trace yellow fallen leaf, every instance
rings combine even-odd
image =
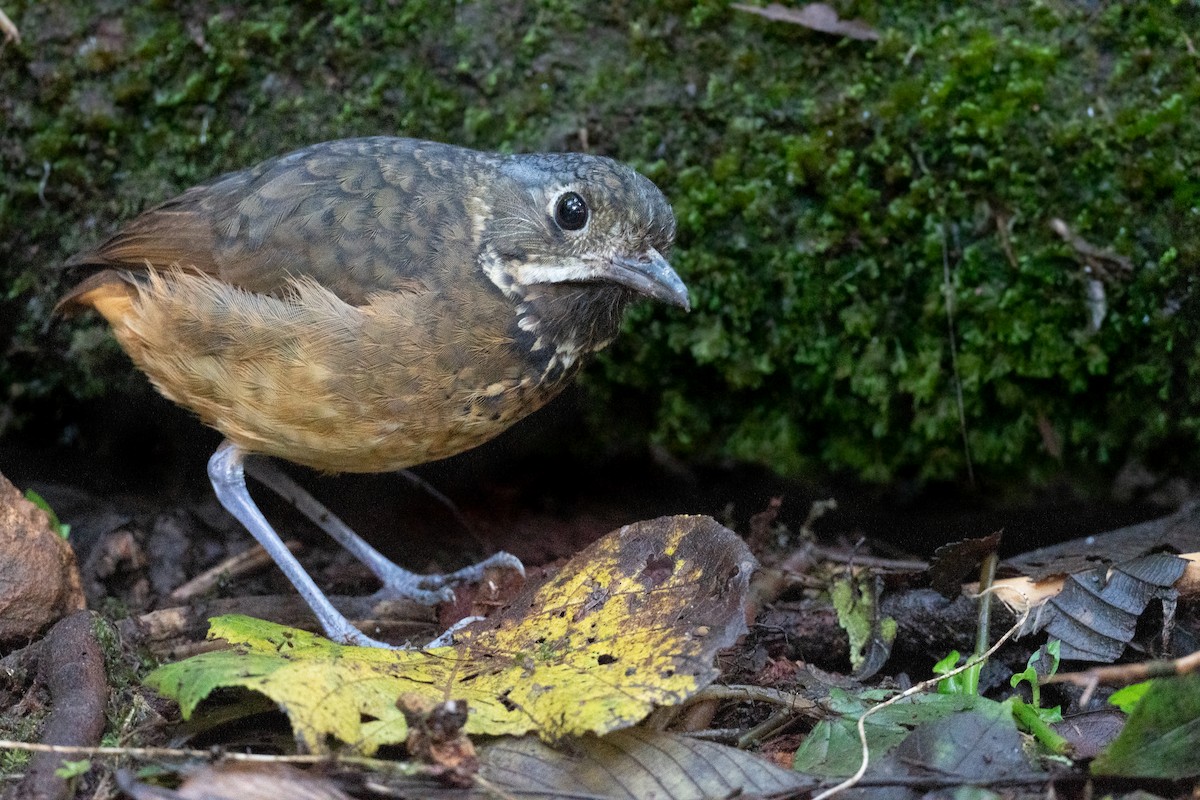
[[[746,631],[742,608],[754,560],[742,539],[707,516],[677,516],[636,523],[610,533],[573,558],[555,577],[539,587],[530,586],[482,628],[461,632],[455,645],[428,650],[391,651],[338,645],[313,634],[241,616],[215,617],[208,637],[226,639],[233,648],[203,654],[156,670],[146,679],[149,686],[179,702],[185,718],[216,688],[241,686],[267,695],[286,712],[301,743],[310,750],[323,750],[331,736],[365,753],[406,739],[406,724],[395,700],[410,691],[441,701],[457,699],[468,701],[467,733],[519,735],[534,730],[545,740],[588,733],[601,734],[637,723],[656,706],[677,705],[718,676],[713,656]]]

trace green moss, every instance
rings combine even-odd
[[[0,735],[5,739],[23,742],[36,741],[46,714],[42,712],[24,713],[19,717],[8,715],[0,717]],[[33,755],[28,751],[13,749],[4,749],[0,754],[0,777],[12,780],[22,772]]]
[[[962,477],[966,469],[955,383],[960,380],[970,454],[982,474],[1028,477],[1113,471],[1132,456],[1170,467],[1196,466],[1200,425],[1200,300],[1192,273],[1200,255],[1200,124],[1200,79],[1188,32],[1200,29],[1196,4],[1124,3],[1097,10],[1058,4],[988,8],[918,3],[841,3],[882,30],[878,44],[843,40],[733,11],[718,1],[595,6],[578,0],[450,5],[441,2],[136,6],[78,0],[71,4],[17,3],[8,10],[26,37],[0,54],[4,184],[0,185],[0,267],[6,277],[11,345],[0,367],[17,420],[47,398],[98,391],[113,359],[77,357],[85,341],[45,322],[60,277],[50,266],[141,208],[199,180],[308,142],[367,133],[401,133],[501,149],[590,149],[629,160],[647,171],[671,197],[680,222],[675,262],[694,293],[691,315],[645,306],[631,313],[627,333],[586,377],[600,429],[654,440],[693,457],[748,457],[784,470],[846,470],[874,479]],[[1106,316],[1093,331],[1082,259],[1048,227],[1056,217],[1089,242],[1130,259],[1105,282]],[[952,368],[944,273],[948,272],[958,370]],[[1047,429],[1062,443],[1061,460],[1046,450]]]

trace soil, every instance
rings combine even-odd
[[[655,450],[597,456],[580,414],[580,392],[573,392],[478,449],[413,471],[451,501],[452,508],[402,475],[322,475],[288,464],[288,472],[390,558],[414,570],[451,570],[503,548],[533,568],[566,558],[610,530],[633,521],[677,513],[706,514],[745,534],[751,517],[781,497],[779,522],[790,531],[799,531],[814,501],[834,498],[839,507],[812,526],[822,540],[852,544],[866,540],[877,553],[922,559],[946,542],[1003,531],[1002,557],[1172,513],[1182,498],[1155,496],[1124,503],[1085,496],[1066,482],[1014,492],[1011,486],[871,486],[835,479],[818,482],[781,478],[760,465],[688,465]],[[150,532],[147,554],[100,579],[90,574],[92,602],[111,591],[142,611],[184,579],[253,544],[248,535],[216,504],[204,465],[220,437],[148,390],[139,396],[99,401],[81,409],[67,444],[33,431],[0,443],[0,470],[20,488],[37,490],[72,528],[71,540],[81,564],[103,569],[92,549],[108,534],[133,520]],[[370,578],[291,508],[251,483],[251,490],[282,534],[307,544],[305,559],[317,558],[339,590]],[[261,577],[268,589],[288,590],[281,576],[267,569]]]

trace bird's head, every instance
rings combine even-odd
[[[489,188],[481,264],[488,277],[508,296],[518,301],[530,295],[559,294],[581,289],[587,295],[595,290],[620,299],[619,306],[638,294],[686,309],[691,307],[686,286],[666,259],[674,239],[675,218],[664,195],[650,180],[626,166],[607,158],[572,153],[502,157],[498,165],[498,178]]]

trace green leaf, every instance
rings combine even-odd
[[[868,746],[872,762],[878,762],[884,755],[904,741],[914,729],[959,713],[986,708],[992,716],[1009,714],[1003,705],[979,696],[955,693],[916,695],[886,707],[868,717],[865,724]],[[854,773],[859,768],[861,753],[857,730],[857,718],[869,708],[861,696],[853,696],[841,690],[832,690],[828,706],[843,715],[839,719],[823,721],[817,724],[798,749],[793,760],[793,768],[800,772],[827,777],[843,777]]]
[[[956,650],[951,650],[948,655],[939,660],[933,667],[934,674],[945,674],[956,668],[962,655]]]
[[[958,674],[952,675],[937,682],[937,694],[975,694],[979,687],[979,671],[984,665],[980,663],[972,668]],[[962,656],[958,650],[950,650],[949,654],[934,665],[934,675],[943,675],[958,669]]]
[[[1151,686],[1152,681],[1144,681],[1116,690],[1109,698],[1109,703],[1115,706],[1127,714],[1131,714],[1149,690]]]
[[[26,489],[24,497],[46,513],[49,518],[50,527],[57,532],[60,537],[64,539],[68,538],[70,531],[70,525],[61,522],[54,511],[46,500],[38,493],[31,489]]]
[[[91,768],[91,763],[89,759],[76,760],[78,761],[63,760],[60,767],[55,770],[55,775],[60,778],[68,780],[85,775]]]
[[[1010,684],[1014,689],[1024,680],[1030,684],[1032,699],[1032,706],[1040,712],[1044,712],[1043,718],[1049,722],[1061,721],[1061,714],[1058,708],[1043,710],[1040,706],[1040,680],[1056,673],[1060,663],[1061,642],[1053,638],[1032,654],[1028,660],[1026,669],[1013,675],[1010,680]]]
[[[1175,780],[1200,776],[1200,760],[1195,756],[1200,750],[1200,675],[1190,674],[1153,680],[1139,703],[1134,707],[1124,728],[1115,740],[1092,762],[1091,769],[1094,774]]]

